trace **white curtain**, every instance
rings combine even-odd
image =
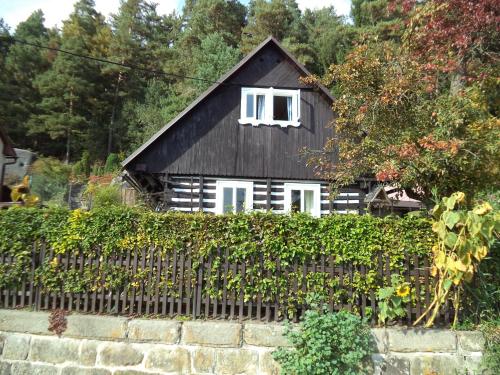
[[[257,119],[261,119],[260,120],[264,119],[264,112],[265,100],[265,96],[263,95],[257,95]]]
[[[287,107],[288,121],[291,121],[292,119],[292,97],[287,97]]]

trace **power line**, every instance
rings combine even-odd
[[[213,81],[197,77],[187,76],[173,73],[169,73],[157,70],[150,69],[141,67],[136,65],[122,63],[101,58],[94,57],[73,52],[53,47],[46,46],[21,40],[10,36],[0,37],[6,39],[12,43],[16,43],[30,46],[42,49],[59,52],[70,55],[74,57],[86,59],[102,63],[105,63],[120,66],[126,68],[155,74],[168,76],[176,78],[196,80],[208,83],[216,84],[226,84],[226,83],[217,81]]]
[[[81,54],[65,50],[59,48],[51,47],[15,38],[11,36],[0,36],[0,40],[5,39],[12,44],[15,43],[31,46],[36,48],[48,50],[67,54],[74,57],[118,66],[132,70],[136,70],[149,73],[182,79],[187,79],[194,80],[211,84],[215,84],[227,86],[246,87],[251,87],[260,88],[264,85],[241,84],[228,82],[224,82],[208,80],[203,78],[165,72],[146,68],[135,65],[122,63],[101,58]],[[279,87],[286,89],[299,89],[299,87]],[[302,90],[307,90],[313,88],[307,88],[301,87]]]

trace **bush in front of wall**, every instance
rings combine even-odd
[[[282,374],[289,375],[355,375],[368,374],[368,363],[372,349],[372,340],[368,326],[357,316],[345,311],[341,311],[337,313],[329,313],[327,307],[320,308],[315,304],[311,310],[306,311],[304,318],[297,329],[292,329],[289,325],[284,333],[292,346],[291,348],[280,348],[273,353],[273,357],[281,366]]]

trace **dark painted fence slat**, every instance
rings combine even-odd
[[[369,317],[372,325],[377,324],[378,308],[375,289],[354,292],[354,279],[364,279],[374,276],[380,286],[391,285],[391,261],[388,255],[377,254],[373,267],[339,260],[334,256],[324,254],[299,261],[285,262],[278,258],[273,262],[264,263],[264,254],[253,255],[240,262],[231,260],[229,249],[219,249],[205,257],[193,258],[191,253],[176,249],[172,251],[151,246],[126,250],[116,250],[105,255],[102,248],[98,247],[92,252],[80,249],[62,254],[56,254],[42,242],[33,244],[27,270],[16,286],[2,286],[0,293],[0,306],[4,308],[19,308],[30,306],[37,310],[59,308],[72,311],[129,315],[153,314],[172,317],[185,315],[194,318],[235,319],[242,320],[279,321],[285,318],[297,322],[307,305],[295,301],[306,297],[309,291],[308,278],[315,274],[323,280],[324,300],[330,311],[346,310],[359,312],[362,317]],[[413,303],[406,305],[405,316],[398,320],[399,324],[411,325],[422,313],[431,301],[434,278],[430,275],[429,258],[406,254],[402,262],[401,275],[411,288]],[[57,266],[62,275],[73,272],[82,277],[88,272],[95,275],[91,287],[83,292],[69,292],[65,286],[66,278],[62,278],[60,284],[49,289],[35,279],[37,268],[46,266],[51,267]],[[438,323],[450,324],[453,314],[452,304],[448,300],[438,317]],[[8,267],[17,260],[10,255],[3,252],[0,256],[0,263]],[[257,279],[263,288],[249,297],[245,293],[252,290]],[[123,272],[124,279],[114,281],[112,275]]]

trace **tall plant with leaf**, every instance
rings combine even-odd
[[[500,214],[492,209],[491,205],[486,202],[477,205],[471,210],[465,210],[465,203],[466,199],[464,192],[457,192],[448,197],[444,197],[434,208],[432,212],[434,218],[433,231],[438,235],[438,242],[433,248],[433,264],[431,274],[437,278],[433,300],[424,313],[413,324],[417,324],[430,313],[425,326],[428,327],[432,326],[441,307],[445,302],[452,291],[454,292],[455,324],[457,320],[457,316],[460,306],[460,296],[463,282],[470,282],[478,268],[479,264],[487,255],[492,244],[499,235],[500,229]]]

